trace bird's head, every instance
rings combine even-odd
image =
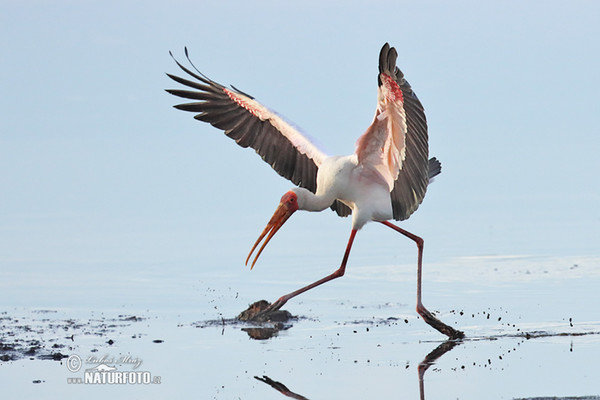
[[[265,228],[253,246],[246,260],[246,266],[252,254],[261,241],[266,237],[266,238],[256,255],[251,265],[251,269],[252,269],[263,250],[271,239],[292,214],[299,209],[298,200],[298,195],[294,190],[290,190],[283,195],[278,206],[270,220]]]

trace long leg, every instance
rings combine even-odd
[[[317,286],[344,275],[346,266],[350,252],[357,230],[353,229],[350,236],[341,265],[338,269],[331,274],[313,283],[281,297],[265,310],[258,315],[260,315],[280,309],[288,300]]]
[[[453,339],[464,338],[464,333],[453,328],[445,324],[431,314],[424,306],[422,302],[422,296],[421,292],[422,282],[422,262],[424,242],[423,239],[387,221],[379,221],[383,224],[391,228],[414,241],[417,244],[418,250],[417,281],[417,305],[416,309],[418,313],[424,320],[427,323],[435,329]]]

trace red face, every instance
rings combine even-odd
[[[280,207],[283,206],[287,207],[290,210],[294,210],[291,212],[297,211],[298,209],[298,201],[296,193],[292,191],[287,191],[282,197],[280,201]]]
[[[251,269],[252,269],[264,248],[274,235],[294,212],[298,210],[298,201],[297,196],[293,191],[289,191],[283,195],[281,199],[278,207],[265,228],[253,246],[246,260],[246,266],[255,249],[266,235],[266,239],[257,253],[251,265]]]

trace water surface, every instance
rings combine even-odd
[[[284,307],[299,317],[269,340],[254,340],[247,334],[248,325],[230,321],[253,300],[275,297],[326,273],[320,266],[289,270],[279,279],[239,269],[238,274],[215,271],[208,273],[192,265],[151,265],[128,269],[108,264],[82,274],[82,265],[44,266],[32,265],[2,272],[2,290],[8,300],[3,310],[0,341],[5,345],[38,343],[34,352],[5,351],[12,359],[0,363],[0,377],[5,393],[29,397],[68,392],[88,398],[101,398],[110,395],[156,398],[194,393],[200,398],[231,399],[283,399],[285,390],[310,399],[409,398],[518,398],[588,396],[599,395],[596,364],[600,351],[600,319],[597,313],[597,288],[600,281],[600,259],[590,257],[570,258],[513,256],[457,258],[448,262],[426,265],[423,302],[445,322],[466,331],[467,339],[448,346],[444,337],[425,324],[414,312],[414,265],[355,266],[346,276],[294,299]],[[129,359],[142,360],[136,371],[147,371],[161,383],[120,385],[67,383],[69,378],[83,378],[84,369],[99,365],[88,362],[81,371],[69,372],[67,356],[78,355],[83,361],[105,359],[121,371],[133,371],[131,364],[118,362]]]

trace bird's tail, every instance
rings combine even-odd
[[[429,159],[428,170],[429,183],[433,182],[433,178],[441,173],[441,164],[439,160],[437,158],[433,157],[434,158]]]

